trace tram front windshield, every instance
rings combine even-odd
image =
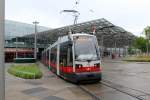
[[[74,36],[74,41],[75,55],[75,60],[96,60],[100,59],[99,54],[99,52],[96,41],[96,38],[92,36]]]

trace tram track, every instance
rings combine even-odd
[[[100,97],[93,93],[88,89],[83,86],[84,85],[79,85],[78,87],[85,92],[91,96],[93,100],[101,100]]]
[[[115,90],[119,92],[129,96],[138,100],[150,100],[150,94],[142,91],[140,90],[135,89],[123,86],[124,85],[120,85],[107,80],[102,80],[101,82],[97,83],[94,85],[91,86],[93,87],[95,86],[96,87],[100,86],[98,87],[107,87]],[[98,94],[93,90],[89,89],[86,85],[79,85],[80,90],[81,89],[88,94],[94,99],[92,100],[104,100],[101,98],[101,94]],[[101,93],[101,90],[99,90],[100,92]]]
[[[101,84],[105,85],[106,86],[114,89],[120,92],[128,95],[138,99],[139,100],[147,100],[143,97],[148,96],[150,97],[150,94],[147,93],[139,90],[127,87],[123,86],[124,85],[119,85],[107,80],[103,80],[102,82],[101,80]]]

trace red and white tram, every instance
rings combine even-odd
[[[47,64],[48,68],[59,76],[63,77],[65,79],[76,83],[82,81],[100,81],[101,79],[101,68],[100,51],[99,51],[97,39],[95,35],[93,35],[82,33],[78,33],[76,34],[72,34],[61,37],[59,37],[57,41],[46,49],[46,50],[43,51],[42,56],[42,61],[46,66]]]

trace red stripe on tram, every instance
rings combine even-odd
[[[91,67],[86,67],[76,68],[76,72],[92,72],[101,71],[101,67],[89,66]]]
[[[77,68],[76,67],[75,72],[79,73],[82,72],[92,72],[101,71],[102,70],[101,67],[89,66],[90,67],[85,67]],[[65,73],[73,73],[73,66],[60,66],[60,71],[64,72]],[[56,70],[56,64],[54,63],[49,62],[51,67],[55,68]]]
[[[60,66],[60,70],[64,72],[65,73],[73,73],[73,67],[71,66]]]

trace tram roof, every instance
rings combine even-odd
[[[133,40],[135,37],[133,34],[120,27],[115,25],[103,18],[101,19],[99,19],[86,22],[80,23],[73,25],[66,26],[54,29],[49,30],[47,31],[39,32],[37,35],[38,40],[43,42],[44,41],[51,44],[57,41],[58,37],[65,35],[67,35],[70,29],[72,30],[73,34],[76,33],[82,33],[80,32],[88,33],[92,33],[93,27],[96,29],[96,35],[98,39],[100,45],[101,45],[103,41],[103,43],[105,47],[113,47],[115,41],[117,42],[117,46],[120,47],[126,46],[130,44]],[[32,35],[27,35],[22,38],[34,38],[34,34],[30,34]]]

